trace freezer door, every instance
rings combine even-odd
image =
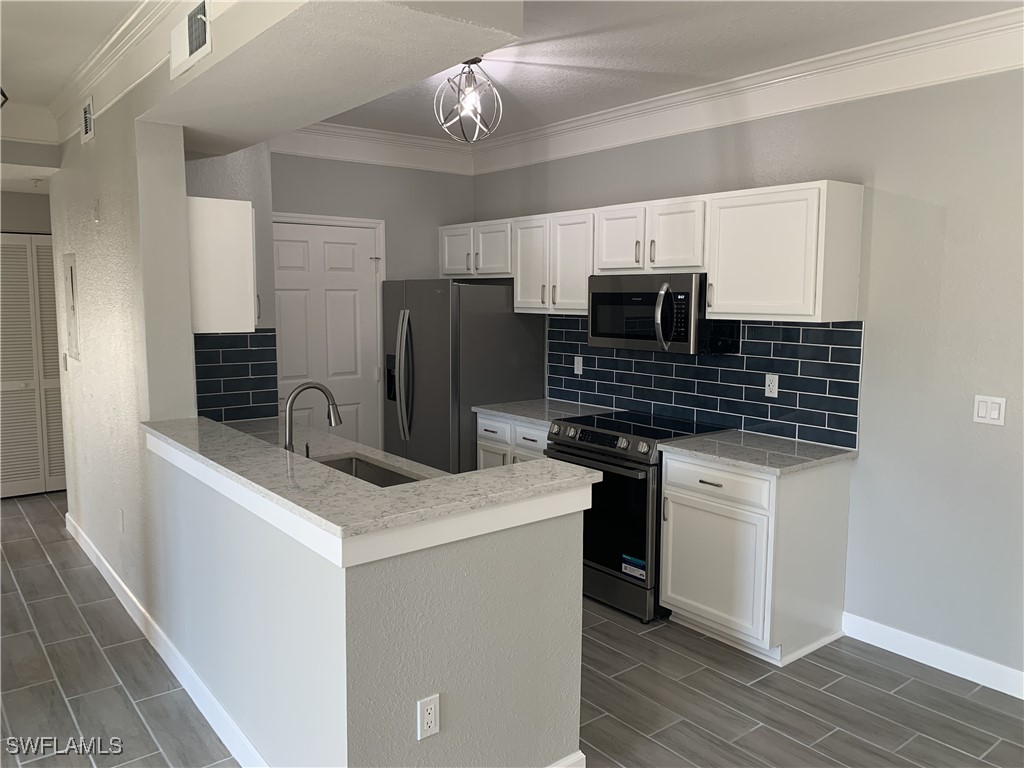
[[[408,442],[402,439],[399,421],[397,382],[396,374],[398,349],[397,340],[400,313],[406,308],[406,281],[384,281],[382,285],[382,335],[382,347],[384,355],[385,397],[383,402],[384,430],[383,448],[385,452],[404,457],[408,456]]]
[[[452,294],[454,285],[448,280],[410,280],[405,283],[406,307],[409,311],[406,335],[410,361],[409,414],[409,438],[407,458],[449,472],[458,472],[457,418],[453,398],[453,337],[455,326]]]

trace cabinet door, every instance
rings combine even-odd
[[[475,242],[474,259],[475,273],[483,275],[512,275],[510,239],[510,221],[474,224]]]
[[[646,245],[647,265],[649,269],[656,270],[703,266],[704,250],[704,200],[689,200],[648,205],[647,214],[648,241]]]
[[[641,206],[619,208],[601,209],[596,212],[596,230],[595,271],[599,273],[609,271],[643,271],[643,244],[645,237],[645,208]]]
[[[484,441],[477,440],[477,469],[479,470],[503,466],[511,463],[511,450],[509,446],[503,446],[488,443]]]
[[[593,244],[594,216],[590,213],[555,216],[550,218],[551,242],[550,275],[552,312],[572,314],[586,314],[588,306],[588,281],[592,273],[594,248]]]
[[[459,226],[440,227],[441,273],[447,275],[464,275],[472,273],[473,230],[471,226]]]
[[[548,237],[549,223],[547,218],[534,218],[512,222],[512,255],[514,286],[514,307],[516,311],[546,311],[549,305],[548,264]]]
[[[815,315],[818,248],[819,190],[816,186],[772,192],[750,193],[712,197],[710,204],[710,225],[708,243],[708,302],[707,313],[708,317],[753,315],[809,317]]]
[[[250,333],[255,330],[256,314],[253,207],[251,201],[187,197],[192,323],[194,333]]]
[[[544,458],[542,453],[519,449],[515,449],[512,454],[512,463],[519,463],[536,460]]]
[[[765,638],[765,617],[769,519],[767,515],[667,490],[663,496],[662,548],[660,597],[663,603],[711,623],[737,636],[759,640]]]

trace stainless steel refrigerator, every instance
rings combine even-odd
[[[383,281],[383,345],[385,356],[384,451],[453,473],[476,469],[476,431],[472,406],[544,397],[545,368],[544,316],[514,313],[512,286],[461,282],[446,279]]]

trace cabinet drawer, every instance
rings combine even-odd
[[[497,442],[507,444],[511,444],[511,424],[509,423],[478,416],[477,423],[477,436],[492,442]]]
[[[714,469],[666,457],[665,462],[665,482],[671,485],[708,496],[732,501],[768,510],[770,505],[770,481],[718,469]]]
[[[536,452],[541,452],[546,448],[547,442],[547,430],[530,427],[516,424],[514,427],[514,440],[513,444],[515,448]]]

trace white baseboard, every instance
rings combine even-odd
[[[268,764],[218,701],[200,677],[157,624],[71,516],[66,515],[66,527],[102,575],[126,610],[176,677],[233,756],[240,765],[262,768]]]
[[[1024,672],[997,663],[945,645],[848,613],[843,614],[843,630],[846,635],[969,680],[1018,698],[1024,698]]]
[[[586,758],[583,752],[578,750],[562,758],[549,766],[549,768],[585,768],[586,764]]]

